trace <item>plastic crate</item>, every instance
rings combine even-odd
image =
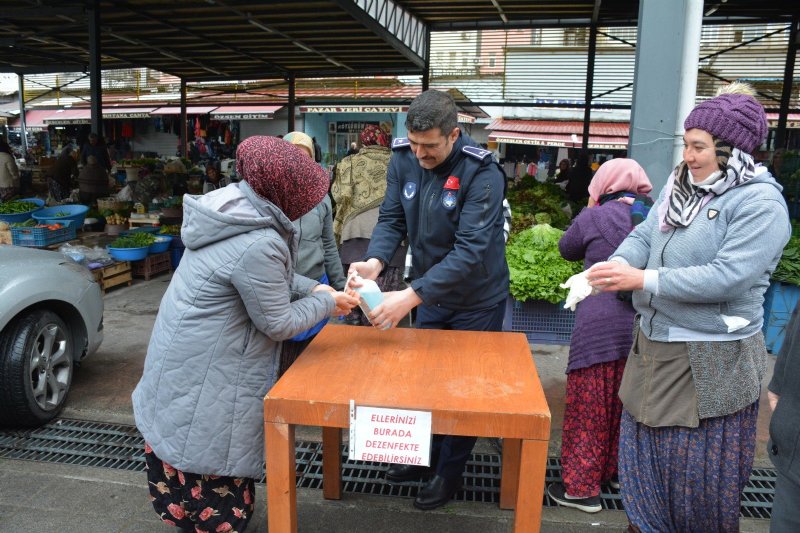
[[[71,220],[66,220],[60,222],[63,226],[62,228],[53,230],[47,228],[25,227],[11,227],[12,239],[12,244],[19,246],[32,247],[43,247],[77,238],[76,237],[77,224]]]
[[[171,272],[172,268],[169,253],[163,252],[158,254],[148,255],[145,259],[131,262],[132,272],[133,276],[142,276],[145,280],[149,280],[152,275],[164,272]]]
[[[514,300],[511,306],[511,331],[525,333],[529,343],[569,345],[575,319],[575,313],[567,309],[563,309],[563,303],[553,304],[543,301],[526,301],[522,302]]]
[[[765,294],[764,307],[764,322],[762,327],[767,349],[770,353],[777,354],[781,347],[785,336],[785,331],[792,313],[800,298],[800,286],[779,282],[772,282]]]

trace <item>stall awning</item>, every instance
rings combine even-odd
[[[55,115],[60,110],[47,109],[49,110],[29,110],[25,112],[26,129],[30,131],[36,131],[45,130],[48,125],[45,121],[45,119]],[[18,128],[21,126],[19,116],[8,122],[8,127]]]
[[[581,148],[583,137],[583,122],[577,121],[518,120],[497,118],[485,129],[492,130],[487,140],[504,143],[575,148]],[[629,123],[601,122],[592,121],[590,125],[588,148],[593,149],[611,149],[618,150],[627,148],[629,133]]]
[[[150,118],[151,112],[155,109],[154,107],[144,108],[125,108],[121,107],[117,108],[111,107],[109,108],[103,108],[102,115],[104,119],[145,119]]]
[[[228,106],[220,106],[211,112],[211,118],[218,120],[254,120],[273,119],[275,113],[284,106],[268,106],[234,105]]]
[[[54,114],[44,119],[44,122],[48,125],[56,126],[61,125],[91,124],[91,109],[65,109],[63,110],[55,110]]]
[[[789,113],[787,116],[787,129],[796,129],[800,128],[800,113]],[[779,117],[779,113],[770,113],[766,113],[768,121],[769,128],[777,128],[778,124]]]
[[[157,108],[151,112],[151,115],[178,115],[182,112],[180,106],[166,106]],[[187,106],[186,111],[187,115],[205,115],[216,109],[216,106]]]
[[[374,105],[327,106],[300,106],[298,110],[302,113],[399,113],[408,111],[408,106]]]

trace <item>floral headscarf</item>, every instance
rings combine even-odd
[[[380,145],[385,147],[389,147],[390,143],[389,137],[379,126],[372,124],[368,124],[360,134],[360,140],[362,146]]]
[[[329,178],[325,171],[305,154],[302,149],[279,138],[267,136],[251,136],[241,142],[237,150],[237,171],[258,196],[274,204],[283,211],[290,220],[297,220],[321,202],[328,191]]]

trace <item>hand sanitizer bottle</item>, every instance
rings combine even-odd
[[[369,318],[369,312],[383,302],[383,294],[375,281],[367,279],[362,280],[363,285],[355,289],[359,293],[360,299],[359,305],[365,315]]]

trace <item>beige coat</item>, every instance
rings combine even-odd
[[[0,188],[4,188],[19,187],[19,171],[15,159],[11,154],[4,152],[0,152]]]

